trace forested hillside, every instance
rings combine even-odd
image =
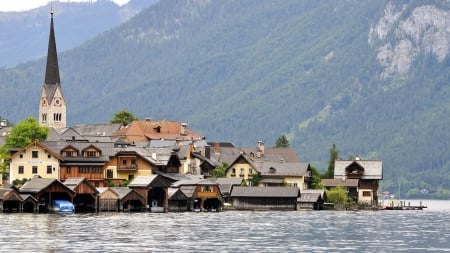
[[[384,166],[383,189],[395,192],[400,182],[403,197],[450,197],[450,132],[447,128],[450,124],[450,72],[449,45],[450,3],[446,1],[335,1],[264,1],[256,0],[240,1],[164,0],[152,6],[118,27],[102,34],[79,47],[59,54],[62,85],[68,104],[68,124],[107,123],[114,113],[122,109],[127,109],[139,117],[164,118],[188,123],[189,127],[206,136],[208,141],[230,141],[240,146],[254,146],[259,139],[271,146],[280,135],[285,134],[303,162],[309,162],[321,170],[325,169],[332,144],[337,144],[342,158],[358,155],[364,159],[382,159]],[[0,115],[15,122],[29,115],[37,116],[37,106],[44,73],[44,58],[12,69],[0,70]]]

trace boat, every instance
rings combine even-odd
[[[67,200],[53,200],[51,211],[55,213],[73,213],[75,212],[75,208],[72,202],[71,202]]]

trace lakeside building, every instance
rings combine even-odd
[[[335,160],[334,179],[322,179],[322,183],[327,190],[337,186],[344,187],[349,197],[353,199],[354,202],[363,205],[368,205],[377,206],[379,197],[378,193],[380,181],[383,179],[383,164],[381,160],[362,160],[358,158],[354,160]]]

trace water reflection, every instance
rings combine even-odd
[[[394,252],[398,251],[413,252],[449,252],[450,229],[446,226],[450,223],[450,211],[425,210],[421,211],[336,212],[331,211],[309,212],[246,212],[232,211],[217,213],[113,213],[64,215],[42,214],[0,214],[2,231],[0,235],[0,247],[2,251],[41,252],[198,252],[380,252]]]

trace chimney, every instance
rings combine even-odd
[[[213,151],[215,152],[213,153],[220,153],[220,144],[216,142],[214,145]]]
[[[186,129],[187,127],[187,123],[181,123],[180,134],[183,135],[187,135]]]
[[[211,158],[211,146],[207,145],[205,147],[205,157],[209,159]]]
[[[258,158],[264,155],[264,143],[262,141],[258,141],[257,144],[257,156]]]

